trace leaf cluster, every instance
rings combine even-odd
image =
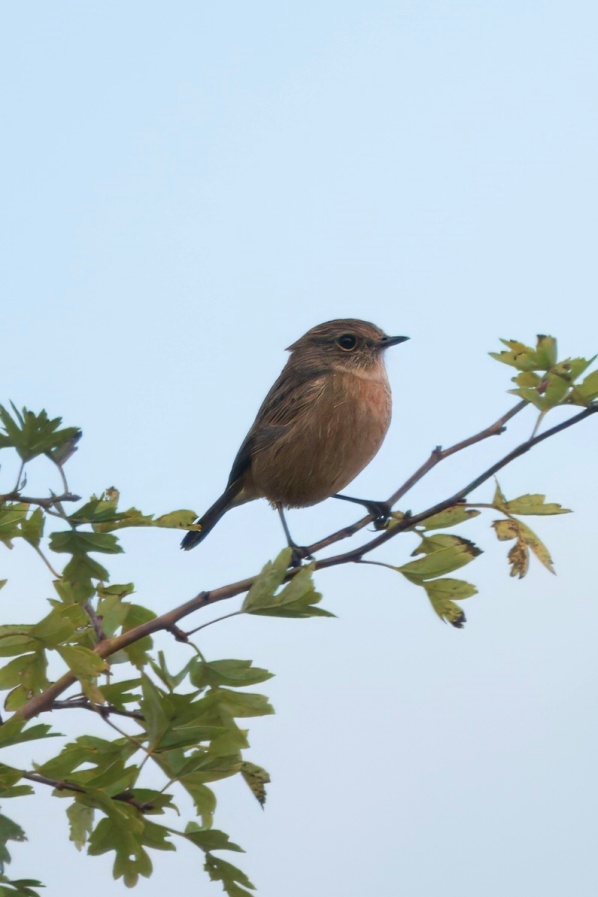
[[[508,348],[498,353],[489,353],[493,358],[516,369],[519,373],[512,378],[517,387],[509,391],[533,405],[539,410],[544,413],[559,405],[569,404],[587,407],[598,398],[598,369],[580,379],[598,356],[587,359],[581,357],[569,358],[559,361],[557,351],[557,340],[552,336],[538,335],[535,349],[515,340],[500,340]]]

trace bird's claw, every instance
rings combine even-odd
[[[293,544],[289,546],[292,550],[292,552],[289,567],[294,568],[301,567],[304,560],[311,561],[313,557],[307,548]]]

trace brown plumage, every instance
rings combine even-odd
[[[288,348],[291,354],[285,367],[267,395],[235,459],[225,492],[199,520],[201,532],[188,532],[182,543],[183,548],[190,549],[203,540],[224,513],[238,505],[262,497],[279,507],[307,507],[332,496],[351,482],[376,454],[382,443],[391,420],[391,394],[383,358],[384,349],[404,341],[408,337],[387,337],[376,325],[356,319],[338,319],[314,327]]]

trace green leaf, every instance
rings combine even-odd
[[[251,660],[238,660],[234,659],[206,662],[196,658],[191,666],[190,675],[190,681],[197,688],[201,689],[211,686],[227,685],[233,687],[241,687],[256,684],[272,678],[273,674],[264,669],[253,667]]]
[[[395,568],[399,572],[403,574],[408,580],[416,584],[420,584],[424,581],[438,577],[455,570],[467,564],[482,553],[470,540],[459,539],[457,543],[443,547],[426,554],[423,558],[417,560]]]
[[[45,887],[42,883],[36,880],[30,879],[18,879],[12,880],[0,873],[0,897],[40,897],[39,891],[33,889],[39,887]]]
[[[244,852],[240,846],[230,841],[229,837],[225,832],[215,829],[200,827],[195,823],[191,822],[186,825],[184,834],[185,838],[198,847],[205,851],[220,850],[227,850],[239,852]]]
[[[23,774],[22,770],[0,763],[0,789],[4,790],[5,789],[11,787],[22,778]]]
[[[94,809],[76,800],[67,808],[67,815],[69,822],[69,839],[74,842],[77,850],[81,850],[85,846],[92,831],[93,827]]]
[[[77,630],[89,625],[89,618],[80,605],[57,605],[46,617],[30,628],[29,636],[45,647],[53,648],[74,637]]]
[[[21,536],[21,525],[27,515],[29,505],[20,503],[7,504],[0,508],[0,541],[4,542],[8,547],[12,547],[11,543],[13,539]]]
[[[575,382],[594,361],[597,356],[587,359],[579,357],[558,362],[556,352],[557,347],[555,338],[539,335],[535,350],[516,341],[502,341],[510,351],[489,354],[498,360],[516,368],[521,372],[513,378],[518,388],[508,391],[528,401],[541,411],[545,412],[565,402],[585,406],[598,397],[598,372],[593,372],[580,384]]]
[[[97,588],[97,593],[100,598],[115,598],[121,600],[134,592],[135,588],[133,583],[128,583],[124,584],[115,584],[110,586],[100,585]]]
[[[272,600],[275,592],[285,578],[292,556],[292,548],[285,548],[274,561],[268,561],[251,587],[243,603],[241,610],[248,612],[254,612],[254,608],[267,607]]]
[[[30,517],[26,517],[21,524],[21,534],[26,541],[35,546],[39,545],[43,533],[45,518],[41,508],[37,507],[33,512]]]
[[[110,578],[106,568],[87,555],[73,557],[63,569],[63,579],[69,589],[73,599],[83,604],[96,593],[91,579],[106,581]]]
[[[216,781],[237,774],[240,769],[242,762],[239,754],[229,755],[216,755],[209,751],[198,749],[187,757],[180,773],[180,781],[192,774],[204,783]]]
[[[6,796],[5,792],[10,789],[18,782],[19,782],[23,775],[23,771],[5,764],[0,764],[0,796],[4,798]]]
[[[204,777],[199,773],[192,773],[182,776],[178,780],[180,784],[188,793],[193,801],[198,816],[200,816],[204,827],[210,827],[213,820],[213,816],[216,806],[216,798],[214,792],[205,784]]]
[[[152,649],[153,641],[151,637],[147,636],[133,643],[123,650],[124,652],[134,666],[140,669],[150,660],[149,651]],[[151,620],[155,618],[156,614],[141,605],[129,604],[127,614],[123,626],[123,631],[127,631]]]
[[[475,548],[475,544],[468,540],[452,534],[442,533],[437,533],[430,536],[420,534],[421,541],[419,546],[412,552],[412,556],[431,554],[447,548],[455,547],[459,549],[464,546],[468,546]]]
[[[27,721],[21,719],[16,717],[12,717],[0,726],[0,748],[43,738],[57,737],[59,733],[53,733],[50,726],[43,724],[35,724],[26,729]]]
[[[243,612],[259,615],[293,618],[305,618],[314,616],[335,617],[332,613],[316,606],[321,601],[322,595],[314,589],[312,574],[315,566],[311,564],[297,571],[292,578],[281,591],[275,594],[261,587],[254,592],[254,587],[258,585],[259,578],[254,584],[247,595],[241,609]]]
[[[431,530],[449,528],[460,524],[480,515],[480,511],[468,508],[461,505],[456,505],[444,511],[430,517],[423,521],[421,525],[427,531]]]
[[[501,339],[500,341],[507,347],[509,351],[501,351],[500,353],[490,352],[490,356],[500,362],[514,367],[521,371],[533,371],[543,369],[540,359],[535,351],[530,347],[515,340],[509,340]]]
[[[216,705],[234,718],[240,718],[253,717],[273,714],[274,710],[268,700],[264,695],[253,693],[239,692],[221,687],[212,689],[199,703],[206,707]]]
[[[212,881],[220,881],[228,897],[251,897],[250,892],[256,889],[245,874],[235,866],[208,853],[206,859],[204,867]]]
[[[50,549],[58,553],[67,553],[77,556],[84,556],[91,552],[111,554],[122,553],[123,549],[118,543],[117,537],[108,534],[84,532],[73,530],[55,532],[50,535]]]
[[[172,795],[151,789],[141,788],[128,789],[130,795],[140,807],[144,814],[163,815],[166,809],[172,809],[178,813],[178,809],[173,801]]]
[[[27,461],[41,454],[55,451],[66,443],[73,443],[81,436],[80,429],[73,427],[58,429],[63,420],[59,418],[49,419],[44,409],[37,415],[25,408],[20,413],[11,401],[14,418],[4,406],[0,405],[0,422],[4,430],[0,435],[0,447],[14,447],[22,460]]]
[[[549,410],[550,405],[546,400],[543,395],[539,393],[536,389],[522,388],[508,390],[509,394],[518,396],[534,406],[535,407],[542,412]]]
[[[597,369],[584,378],[581,384],[579,384],[574,388],[575,403],[586,405],[598,399],[598,371]]]
[[[151,657],[149,661],[153,671],[170,691],[174,691],[188,675],[190,669],[197,663],[203,663],[197,658],[193,658],[176,674],[171,674],[167,667],[165,657],[163,651],[159,651],[157,656],[159,661],[155,662]]]
[[[97,775],[97,769],[102,774],[107,770],[119,764],[122,772],[126,760],[136,752],[137,746],[126,739],[118,739],[114,741],[109,741],[95,736],[80,736],[76,741],[67,743],[59,754],[38,767],[40,773],[52,779],[69,779],[84,784],[89,778]],[[89,766],[94,768],[84,770],[82,778],[77,779],[78,775],[75,771],[82,766]],[[93,804],[104,808],[103,804]],[[79,795],[76,800],[83,800]],[[107,798],[109,807],[111,802]]]
[[[537,359],[538,364],[541,369],[548,370],[557,363],[557,340],[553,337],[542,335],[538,335],[535,355]]]
[[[174,846],[168,839],[171,833],[163,826],[159,826],[140,815],[135,809],[122,803],[118,808],[112,807],[108,817],[101,820],[89,839],[88,854],[98,855],[111,851],[115,852],[113,874],[116,879],[122,877],[127,887],[132,887],[138,882],[139,876],[150,877],[152,870],[152,864],[145,847],[163,850],[175,850]]]
[[[450,578],[440,578],[423,584],[433,609],[443,621],[448,622],[456,628],[462,628],[466,620],[465,614],[455,601],[466,599],[477,593],[477,589],[471,584],[464,581]]]
[[[562,362],[556,364],[553,369],[555,373],[558,373],[569,378],[570,381],[574,381],[591,366],[598,356],[594,355],[589,359],[578,357],[573,359],[569,358]]]
[[[541,376],[534,372],[525,371],[520,373],[511,380],[519,386],[519,387],[532,388],[536,389],[541,386],[543,379]]]
[[[72,673],[80,679],[86,679],[96,677],[109,668],[107,663],[100,657],[92,651],[82,646],[68,646],[65,645],[55,648],[68,666]]]
[[[181,509],[160,516],[153,522],[153,526],[176,529],[186,529],[198,518],[196,512],[186,509]]]
[[[495,491],[492,503],[495,508],[501,510],[505,507],[507,500],[505,495],[503,494],[498,482],[495,478],[496,487],[495,485]]]
[[[0,669],[0,689],[8,689],[19,685],[25,696],[24,704],[28,698],[43,691],[49,684],[46,674],[47,670],[47,660],[42,650],[32,653],[24,654],[16,657]],[[15,709],[23,705],[20,703],[15,705],[14,699],[10,704],[10,709]]]
[[[186,529],[193,523],[197,516],[195,512],[186,509],[178,510],[154,518],[154,514],[144,514],[135,507],[118,512],[117,507],[119,494],[117,490],[111,489],[99,499],[94,496],[74,514],[69,518],[74,524],[85,523],[91,523],[95,532],[104,533],[123,528],[134,527],[155,527],[175,529]]]
[[[169,706],[168,697],[161,692],[147,676],[141,675],[141,681],[143,698],[140,703],[144,718],[146,730],[150,741],[150,746],[153,750],[159,743],[163,735],[169,730],[171,722],[171,715]]]
[[[0,627],[0,656],[12,656],[37,651],[39,646],[35,640],[31,639],[29,633],[32,627],[24,624],[18,625],[14,624]]]
[[[119,709],[127,709],[127,704],[139,702],[140,678],[116,682],[112,681],[109,685],[102,684],[102,692],[107,702],[113,705]]]

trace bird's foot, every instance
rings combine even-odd
[[[294,568],[301,567],[304,560],[310,561],[314,559],[307,547],[298,546],[294,543],[288,545],[292,550],[292,552],[289,567]]]
[[[380,530],[385,529],[390,518],[391,514],[391,507],[388,503],[381,501],[368,501],[364,503],[367,510],[374,518],[373,525],[376,530]]]

